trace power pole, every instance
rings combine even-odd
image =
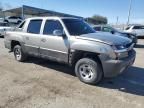
[[[21,10],[22,8],[21,12],[21,16],[23,20],[24,18],[24,5],[22,5]]]
[[[127,26],[129,25],[131,13],[132,5],[132,0],[130,0],[129,9],[128,13],[128,17]]]
[[[119,19],[119,17],[117,15],[116,21],[116,25],[118,25]]]

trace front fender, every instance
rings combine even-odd
[[[107,49],[109,52],[111,49],[109,45],[103,43],[90,41],[83,40],[81,41],[72,43],[71,45],[71,49],[76,50],[87,51],[88,52],[99,53],[99,54],[103,53],[107,53]]]

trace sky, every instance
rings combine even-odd
[[[51,10],[64,13],[80,16],[85,17],[90,17],[94,15],[100,15],[104,16],[108,18],[108,22],[111,23],[115,24],[117,20],[117,16],[119,19],[118,23],[124,24],[127,22],[128,16],[128,12],[129,8],[130,0],[0,0],[1,4],[7,8],[12,8],[19,7],[23,5],[26,5],[41,8],[49,10]],[[130,19],[130,23],[144,23],[144,13],[143,15],[144,7],[144,0],[132,0],[132,7]]]

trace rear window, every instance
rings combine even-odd
[[[42,25],[42,20],[31,20],[28,26],[27,32],[30,33],[39,34],[40,33],[41,23]]]
[[[10,19],[15,19],[19,18],[15,16],[11,16],[11,17],[8,18]]]

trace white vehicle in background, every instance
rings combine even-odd
[[[5,17],[5,22],[10,23],[20,24],[22,22],[22,18],[17,16],[7,16],[9,17]]]
[[[4,37],[5,31],[8,31],[12,30],[12,26],[11,28],[8,23],[4,22],[0,22],[0,37]]]
[[[4,18],[0,18],[0,23],[3,22],[4,22]]]
[[[144,37],[144,25],[130,25],[132,26],[128,26],[125,30],[125,32],[133,33],[138,37]]]

